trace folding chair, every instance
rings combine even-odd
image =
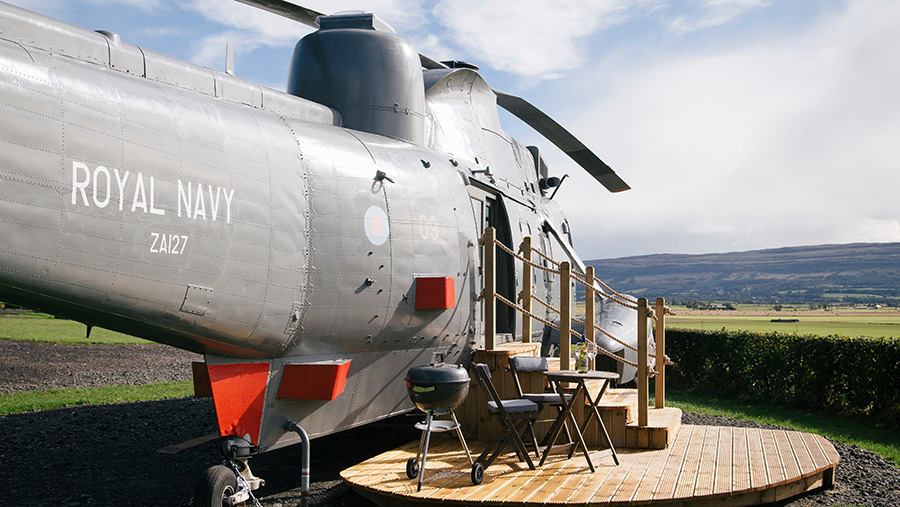
[[[480,483],[485,471],[496,459],[510,442],[513,446],[515,451],[520,460],[526,462],[531,470],[536,469],[520,436],[521,432],[538,417],[538,405],[531,401],[523,399],[502,400],[492,383],[490,372],[486,364],[478,363],[472,365],[472,370],[479,385],[487,398],[490,412],[499,419],[503,428],[501,434],[492,442],[488,446],[475,462],[472,469],[472,481],[476,484]]]
[[[555,392],[524,393],[518,376],[518,372],[532,372],[543,373],[549,369],[547,359],[543,357],[514,356],[509,359],[509,366],[517,393],[520,398],[534,402],[538,405],[539,413],[547,405],[555,407],[558,413],[563,410],[559,394]],[[540,446],[545,446],[549,435],[545,435],[544,439],[539,446],[534,430],[534,424],[530,422],[528,427],[536,454],[540,458],[541,451]],[[564,428],[569,443],[573,443],[570,431],[566,422]],[[571,395],[566,393],[566,399],[571,401]]]

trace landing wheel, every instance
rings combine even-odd
[[[225,500],[235,494],[237,486],[237,480],[234,472],[225,466],[219,465],[215,465],[205,470],[201,476],[196,489],[193,502],[193,506],[198,507],[222,507],[226,505]]]
[[[418,477],[419,467],[418,462],[416,458],[409,458],[406,464],[406,473],[408,478],[412,479]]]
[[[474,485],[478,485],[482,483],[484,475],[484,467],[480,462],[476,461],[472,466],[471,475],[471,480]]]

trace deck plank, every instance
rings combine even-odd
[[[750,478],[750,487],[754,490],[762,488],[767,484],[768,478],[763,451],[763,445],[761,431],[756,428],[750,428],[746,429],[747,437]]]
[[[614,465],[611,455],[607,450],[602,453],[598,452],[591,453],[591,459],[595,466],[595,473],[590,473],[587,463],[583,458],[579,459],[583,466],[581,475],[582,479],[580,483],[574,485],[575,492],[569,496],[568,502],[578,504],[585,504],[591,501],[597,490],[603,487],[612,480],[616,480],[613,476],[618,470],[624,466],[625,460],[621,452],[619,455],[620,462],[624,464]],[[624,451],[627,455],[630,451],[626,450]]]
[[[719,429],[719,442],[716,459],[717,464],[714,489],[714,494],[725,494],[733,491],[734,483],[734,471],[733,458],[734,454],[733,439],[734,428],[730,427],[723,427]]]
[[[788,434],[792,432],[782,430],[775,431],[775,441],[783,463],[784,470],[786,481],[790,478],[800,476],[800,470],[797,455],[790,441]]]
[[[664,460],[658,459],[654,459],[657,455],[649,451],[633,455],[633,459],[628,460],[631,464],[624,479],[610,501],[617,502],[630,502],[641,491],[647,489],[652,489],[652,485],[648,488],[644,481],[653,482],[651,469],[654,468],[654,463],[663,464]]]
[[[802,436],[799,432],[789,432],[787,436],[789,440],[797,458],[799,468],[802,475],[806,475],[812,473],[815,469],[815,464],[807,448]]]
[[[693,497],[701,460],[703,448],[708,427],[704,426],[695,427],[692,437],[691,445],[696,449],[696,452],[686,453],[679,476],[678,477],[673,497],[682,499]]]
[[[750,462],[748,440],[747,432],[745,428],[734,428],[732,437],[733,453],[732,461],[733,467],[732,491],[750,491],[751,483]]]
[[[559,475],[563,465],[560,463],[555,465],[547,465],[524,486],[508,495],[504,498],[505,503],[514,505],[525,504],[532,497],[538,494],[539,491],[546,490],[550,490],[555,482],[559,480]]]
[[[723,428],[709,427],[704,440],[701,450],[700,459],[700,463],[693,492],[693,496],[710,495],[714,492],[716,479],[716,467],[718,454],[719,434]]]
[[[766,464],[766,468],[768,477],[768,482],[772,484],[781,484],[785,479],[784,466],[779,453],[773,430],[761,430],[761,433],[766,433],[766,438],[762,438],[763,448],[763,458]]]
[[[664,472],[660,482],[654,491],[653,500],[673,497],[677,486],[679,477],[683,469],[683,465],[691,443],[697,430],[698,426],[689,426],[682,428],[671,448],[664,467]]]
[[[813,460],[814,465],[817,469],[821,467],[824,459],[824,455],[817,439],[815,435],[807,434],[802,434],[801,437],[802,437]]]
[[[806,443],[814,462],[815,467],[818,469],[825,467],[829,460],[823,448],[822,443],[823,438],[809,433],[802,433],[802,437]]]
[[[629,459],[628,461],[623,460],[619,466],[614,467],[606,477],[601,486],[592,492],[592,501],[595,503],[608,503],[613,499],[628,476],[632,466],[636,460]]]
[[[658,450],[654,451],[645,451],[650,461],[650,465],[642,478],[640,485],[630,500],[633,502],[647,502],[653,499],[655,493],[663,476],[667,461],[668,450]]]
[[[570,498],[576,494],[578,486],[584,482],[584,476],[590,474],[590,471],[582,457],[576,456],[566,465],[567,474],[560,473],[557,477],[556,487],[551,491],[546,491],[548,502],[563,504],[568,504]]]

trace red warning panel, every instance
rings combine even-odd
[[[455,308],[455,289],[454,278],[450,277],[417,277],[416,281],[415,310],[436,309],[446,309]]]
[[[301,364],[285,365],[284,371],[278,393],[278,398],[330,401],[335,399],[344,391],[351,361],[348,360],[344,362]]]
[[[234,435],[242,437],[249,435],[252,443],[258,445],[265,398],[265,393],[270,367],[269,363],[236,363],[232,364],[207,365],[214,403],[221,436]]]

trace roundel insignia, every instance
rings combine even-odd
[[[368,208],[365,214],[364,222],[366,235],[369,241],[374,245],[379,246],[385,243],[389,234],[388,218],[386,214],[380,207],[373,205]]]

